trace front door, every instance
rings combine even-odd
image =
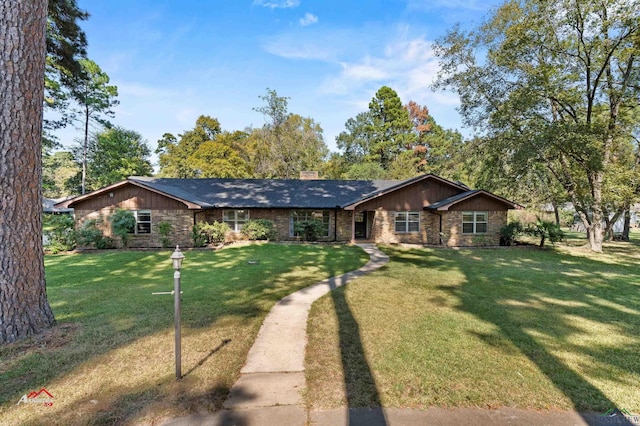
[[[354,219],[355,223],[354,232],[356,239],[367,239],[367,212],[354,212],[355,215]]]

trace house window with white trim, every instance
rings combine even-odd
[[[290,236],[301,236],[300,233],[295,231],[295,224],[299,222],[310,221],[317,221],[322,224],[323,232],[320,237],[329,237],[330,219],[330,210],[292,210],[290,217]]]
[[[488,212],[474,211],[472,212],[463,212],[462,221],[462,230],[463,234],[483,234],[487,232],[488,220]]]
[[[147,234],[151,233],[151,210],[134,210],[133,213],[136,220],[135,234]]]
[[[245,210],[223,210],[223,222],[229,226],[232,231],[236,232],[240,232],[243,226],[249,219],[249,211]]]
[[[395,224],[395,233],[404,233],[419,232],[420,215],[420,211],[405,211],[401,212],[395,212],[394,220]]]

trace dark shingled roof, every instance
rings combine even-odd
[[[215,179],[199,178],[189,179],[138,177],[130,177],[128,180],[162,193],[208,208],[311,208],[324,209],[342,207],[373,193],[395,186],[402,181],[329,180],[269,179]]]

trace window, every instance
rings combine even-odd
[[[151,210],[136,210],[133,211],[135,219],[136,219],[135,234],[147,234],[151,233]]]
[[[420,211],[408,211],[404,212],[395,212],[395,233],[404,233],[417,232],[419,231],[420,215]]]
[[[463,230],[463,234],[478,234],[487,233],[488,212],[463,212],[463,218],[462,222]]]
[[[309,221],[316,220],[321,222],[323,226],[324,232],[321,236],[328,237],[329,235],[330,214],[330,210],[318,210],[314,211],[310,210],[295,210],[291,212],[290,221],[290,236],[301,236],[295,232],[294,224],[298,222]]]
[[[242,227],[249,219],[249,212],[246,210],[224,210],[223,213],[223,222],[229,225],[230,229],[235,232],[240,232]]]

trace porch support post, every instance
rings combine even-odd
[[[355,235],[355,214],[356,214],[355,210],[356,209],[352,210],[351,221],[351,243],[355,243],[356,240]]]

